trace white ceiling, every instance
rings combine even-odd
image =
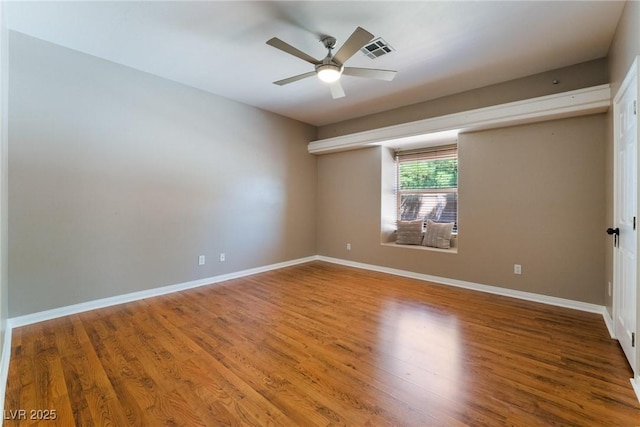
[[[56,2],[8,1],[6,7],[7,24],[10,29],[305,122],[316,125],[328,124],[606,56],[625,3],[611,1],[445,1],[316,1],[286,2],[256,1],[98,2],[92,1]],[[385,39],[396,51],[374,61],[358,53],[347,62],[348,66],[398,70],[395,81],[389,82],[344,76],[342,82],[347,97],[333,100],[327,87],[314,77],[279,87],[273,81],[314,70],[312,65],[265,44],[274,35],[321,60],[327,52],[319,41],[322,34],[335,36],[339,48],[358,25]]]

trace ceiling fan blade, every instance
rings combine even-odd
[[[345,75],[383,80],[388,81],[392,81],[396,75],[397,71],[389,70],[373,69],[363,68],[345,67],[343,70],[343,74]]]
[[[345,97],[345,93],[341,84],[339,80],[336,81],[329,84],[329,85],[331,92],[333,100],[334,99]]]
[[[306,73],[294,76],[288,78],[273,82],[274,84],[282,86],[302,79],[316,75],[316,71],[312,71]]]
[[[337,52],[332,59],[337,63],[342,64],[352,56],[365,45],[374,38],[374,35],[360,27],[357,27],[356,29]]]
[[[289,54],[297,57],[305,61],[315,65],[316,65],[322,62],[312,57],[287,43],[275,37],[265,42],[269,45],[285,52]]]

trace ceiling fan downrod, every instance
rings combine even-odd
[[[318,78],[322,81],[328,83],[334,82],[340,79],[343,70],[343,66],[336,63],[333,59],[332,51],[335,46],[336,40],[334,37],[328,36],[320,40],[328,50],[327,56],[322,61],[322,63],[316,65],[315,67]]]

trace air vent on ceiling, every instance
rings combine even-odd
[[[379,57],[390,53],[395,50],[389,45],[381,38],[377,38],[361,48],[361,52],[367,56],[371,59],[375,59]]]

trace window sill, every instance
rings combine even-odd
[[[444,249],[419,245],[407,245],[397,244],[394,242],[387,243],[379,243],[383,246],[401,248],[416,250],[430,251],[451,254],[457,254],[457,248],[455,247],[448,249]]]

